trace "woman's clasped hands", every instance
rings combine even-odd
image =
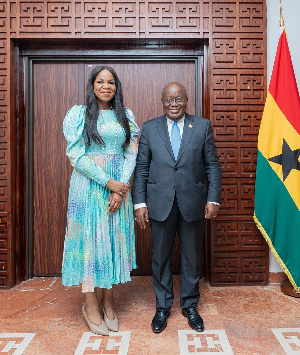
[[[123,198],[126,194],[130,188],[130,185],[127,184],[113,179],[110,179],[106,186],[112,191],[112,192],[109,199],[109,206],[108,211],[112,213],[113,213],[120,209],[121,206],[123,201]]]

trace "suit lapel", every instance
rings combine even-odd
[[[161,116],[156,125],[158,133],[160,136],[167,150],[174,160],[175,160],[173,152],[171,145],[168,129],[167,124],[167,120],[165,115],[163,116]]]
[[[181,143],[178,155],[178,159],[176,160],[179,160],[184,152],[191,138],[195,128],[195,124],[193,116],[190,115],[186,113],[185,116],[184,126]]]

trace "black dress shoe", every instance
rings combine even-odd
[[[182,312],[183,316],[187,317],[189,326],[194,330],[199,332],[203,332],[204,330],[204,323],[202,318],[199,314],[197,310],[197,306],[196,304],[192,304],[191,306],[182,310]]]
[[[167,319],[170,315],[170,310],[165,308],[161,308],[156,310],[156,313],[153,319],[151,324],[152,330],[155,333],[159,333],[163,331],[166,328],[167,324]]]

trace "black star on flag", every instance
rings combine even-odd
[[[300,148],[292,151],[285,139],[283,139],[282,150],[282,154],[269,158],[268,160],[278,164],[282,165],[283,175],[283,182],[287,178],[292,169],[299,170],[300,172],[300,164],[299,160],[300,152]]]

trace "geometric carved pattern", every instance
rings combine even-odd
[[[253,178],[256,171],[257,145],[252,142],[241,143],[241,142],[231,144],[226,142],[227,143],[217,143],[217,147],[220,160],[222,167],[222,171],[223,183],[226,178],[231,178],[246,177]]]
[[[212,4],[212,17],[213,29],[211,33],[211,55],[210,59],[211,67],[211,119],[213,126],[222,169],[222,205],[218,218],[212,222],[211,254],[212,266],[211,284],[215,285],[264,284],[268,282],[268,249],[263,238],[253,222],[254,194],[257,152],[257,138],[266,95],[266,38],[265,34],[266,26],[265,18],[266,12],[266,6],[265,1],[217,1]]]
[[[215,134],[217,141],[221,141],[230,142],[234,141],[251,142],[257,142],[257,137],[260,125],[261,118],[262,116],[263,106],[257,105],[251,107],[245,106],[247,107],[230,105],[231,106],[219,106],[214,109],[212,120],[213,125]]]
[[[250,284],[263,284],[267,282],[267,272],[268,266],[265,262],[265,250],[253,253],[253,257],[250,252],[230,253],[224,253],[220,252],[214,257],[214,261],[213,266],[215,274],[215,278],[214,285],[234,285],[241,284],[245,285]]]
[[[261,69],[264,65],[264,43],[263,38],[253,38],[253,35],[238,34],[235,38],[224,36],[220,38],[214,38],[213,43],[213,64],[215,68],[223,68],[225,63],[227,68],[239,68],[250,69],[248,67]]]
[[[223,215],[222,220],[216,220],[213,226],[213,230],[212,230],[214,237],[213,242],[212,240],[213,245],[223,252],[230,251],[239,251],[248,250],[254,251],[261,250],[262,246],[264,245],[264,241],[260,233],[252,222],[251,216],[237,216],[233,221],[231,216],[224,217]]]
[[[224,207],[222,210],[222,214],[226,215],[230,214],[234,215],[242,213],[252,215],[254,206],[253,203],[254,187],[255,187],[253,179],[246,179],[242,178],[233,180],[224,178],[222,185],[222,207]]]
[[[264,105],[264,77],[263,72],[254,74],[243,71],[238,72],[235,70],[226,71],[226,74],[224,74],[224,69],[222,70],[215,70],[213,76],[212,87],[214,94],[214,102],[217,104],[238,104],[236,103],[246,104],[250,105],[255,103],[259,105]]]
[[[251,52],[250,46],[257,46],[256,50],[261,53],[261,47],[263,43],[263,32],[265,23],[264,16],[265,6],[263,0],[253,4],[243,0],[238,1],[230,0],[225,2],[208,0],[203,2],[197,1],[126,0],[112,1],[72,0],[58,1],[49,0],[31,1],[18,0],[20,1],[10,1],[10,12],[11,36],[19,38],[25,34],[36,37],[36,34],[45,35],[52,37],[59,37],[63,34],[78,37],[93,36],[97,37],[101,34],[112,34],[116,37],[121,37],[125,34],[136,38],[165,37],[188,37],[192,34],[201,38],[209,37],[211,33],[229,33],[233,32],[242,35],[234,45],[239,47],[239,51],[232,54],[239,55],[241,61],[244,53],[252,64],[251,55],[255,56],[257,52]],[[259,41],[255,43],[257,37],[253,37],[253,44],[250,38],[241,34],[250,33],[260,33],[261,37]],[[252,58],[256,64],[258,58]],[[232,44],[228,43],[229,51]]]
[[[210,118],[214,128],[214,132],[223,171],[222,204],[218,218],[211,223],[211,283],[215,285],[265,284],[268,280],[268,249],[252,221],[256,160],[257,152],[256,145],[258,132],[266,95],[266,0],[207,0],[201,1],[189,0],[120,0],[116,1],[74,0],[22,0],[8,1],[0,0],[0,219],[0,287],[9,285],[11,276],[7,268],[12,251],[8,250],[9,240],[12,236],[7,228],[11,221],[10,203],[11,193],[9,162],[10,142],[8,131],[10,113],[9,90],[9,77],[10,39],[51,38],[63,39],[74,38],[131,38],[135,39],[198,38],[206,39],[209,44]]]
[[[9,148],[9,138],[7,135],[9,96],[8,98],[9,93],[8,88],[9,88],[8,77],[8,63],[7,14],[7,3],[2,1],[0,3],[0,287],[4,287],[8,285],[8,266],[10,250],[8,248],[9,243],[8,236],[8,224],[10,217],[10,213],[9,192],[11,188],[10,186],[8,190],[9,168],[9,160],[8,156]]]

